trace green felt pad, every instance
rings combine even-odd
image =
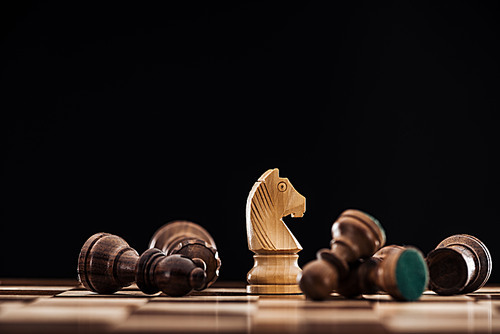
[[[400,256],[396,265],[396,279],[398,288],[402,296],[405,300],[412,301],[417,300],[423,293],[427,285],[429,276],[427,266],[425,260],[420,252],[415,249],[406,249]]]

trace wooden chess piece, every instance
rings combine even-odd
[[[429,288],[440,295],[464,294],[473,292],[482,287],[488,280],[490,276],[492,268],[492,259],[490,253],[484,243],[475,237],[467,234],[457,234],[449,237],[445,239],[432,251],[428,254],[426,259],[429,269],[430,279]]]
[[[198,258],[204,261],[206,265],[206,284],[201,288],[203,289],[210,286],[216,281],[219,276],[219,272],[221,263],[215,243],[212,237],[204,228],[197,224],[189,221],[174,221],[164,225],[156,231],[151,240],[149,246],[151,248],[158,248],[168,255],[175,254],[181,254],[193,258]]]
[[[349,209],[343,212],[332,225],[332,234],[331,249],[323,249],[317,252],[317,259],[308,263],[304,268],[302,274],[298,277],[300,287],[306,296],[314,300],[322,300],[327,298],[331,292],[337,289],[339,280],[343,278],[348,274],[349,264],[361,259],[367,258],[371,256],[385,244],[385,233],[379,222],[371,216],[361,211]]]
[[[428,284],[428,272],[425,260],[421,252],[415,248],[392,245],[382,248],[371,257],[364,261],[360,261],[352,265],[347,276],[339,282],[337,292],[346,297],[354,297],[364,294],[376,293],[381,290],[387,293],[397,300],[406,301],[413,301],[419,299]]]
[[[201,259],[192,259],[179,254],[167,256],[158,249],[149,249],[139,257],[138,253],[121,238],[115,235],[104,233],[97,233],[90,237],[85,243],[81,250],[78,261],[78,276],[81,283],[89,290],[103,294],[111,294],[131,284],[135,281],[140,289],[145,293],[152,294],[161,291],[170,296],[182,296],[187,294],[193,289],[199,288],[205,284],[205,265]]]
[[[300,294],[301,292],[297,284],[297,276],[301,270],[298,265],[298,254],[302,247],[284,223],[282,217],[289,215],[293,217],[302,217],[305,211],[305,197],[298,193],[287,178],[280,178],[278,168],[266,171],[253,186],[248,196],[246,208],[246,222],[248,246],[254,254],[254,265],[247,275],[247,293],[254,294]]]

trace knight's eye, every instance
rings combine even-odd
[[[285,182],[281,182],[279,183],[278,183],[277,187],[280,192],[282,192],[286,191],[287,187],[287,184]]]

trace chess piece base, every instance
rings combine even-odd
[[[298,264],[298,255],[293,253],[284,254],[254,254],[254,266],[247,275],[247,280],[249,284],[247,287],[247,293],[252,294],[302,294],[297,282],[297,276],[302,272]]]
[[[247,294],[268,294],[273,295],[284,294],[288,295],[295,294],[299,295],[303,293],[300,288],[297,284],[283,285],[270,284],[266,285],[247,285],[246,290]]]
[[[473,236],[465,234],[459,234],[448,237],[444,240],[432,251],[428,255],[426,260],[429,268],[430,280],[429,285],[430,289],[439,294],[443,295],[464,294],[473,292],[482,287],[488,280],[490,276],[492,268],[492,260],[489,251],[483,242]]]

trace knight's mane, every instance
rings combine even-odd
[[[255,184],[250,194],[251,198],[250,213],[250,219],[255,236],[263,247],[269,249],[276,249],[270,237],[268,236],[264,227],[264,221],[274,214],[274,207],[275,205],[270,195],[269,191],[265,182],[260,181]]]

